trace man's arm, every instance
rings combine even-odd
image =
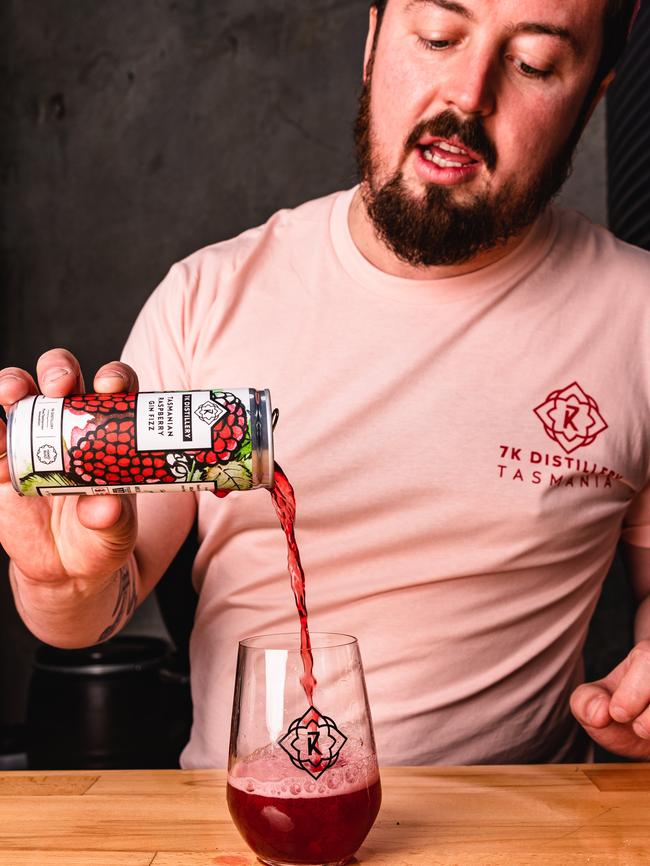
[[[138,496],[138,534],[135,550],[124,564],[102,581],[63,579],[45,584],[31,580],[21,573],[14,563],[10,563],[10,580],[16,606],[21,617],[31,632],[45,643],[63,648],[76,648],[92,645],[109,639],[127,623],[137,607],[149,594],[163,575],[192,527],[196,511],[196,500],[193,494],[147,494]]]
[[[626,658],[601,680],[579,686],[571,695],[571,710],[593,740],[609,751],[636,760],[650,760],[650,548],[622,541],[622,553],[638,606],[634,623],[635,645]],[[637,538],[641,538],[637,530]]]
[[[634,630],[635,644],[645,640],[650,641],[650,548],[640,547],[622,541],[621,549],[626,568],[632,587],[637,604],[637,609],[635,617]]]

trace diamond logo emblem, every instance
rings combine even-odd
[[[323,773],[335,764],[347,739],[331,718],[323,715],[312,705],[302,716],[291,723],[285,735],[279,740],[279,744],[289,757],[294,766],[310,774],[314,779],[318,779]]]
[[[608,426],[602,415],[594,398],[586,393],[576,381],[561,390],[553,391],[546,397],[545,401],[533,410],[541,421],[548,436],[568,453],[592,444],[595,440]]]
[[[208,400],[203,403],[195,410],[195,414],[205,423],[211,425],[215,424],[228,411],[218,403],[211,400]]]

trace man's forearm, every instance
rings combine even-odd
[[[620,548],[627,573],[631,583],[637,605],[634,624],[634,633],[635,645],[642,640],[650,640],[650,548],[638,546],[623,541]]]
[[[635,643],[637,644],[642,640],[650,640],[650,596],[646,596],[639,604],[635,615],[634,626],[634,633]]]
[[[135,557],[131,556],[128,562],[99,587],[95,583],[69,580],[54,584],[45,584],[32,581],[21,574],[14,564],[10,564],[10,580],[17,610],[30,631],[44,643],[63,648],[77,648],[92,645],[106,640],[119,631],[131,617],[138,603],[138,571]]]

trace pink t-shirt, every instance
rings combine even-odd
[[[650,431],[650,254],[626,245],[576,213],[549,209],[518,249],[498,263],[458,278],[417,281],[386,275],[363,258],[350,236],[347,217],[354,189],[276,213],[265,225],[201,250],[175,266],[144,307],[123,356],[138,371],[142,389],[267,386],[281,415],[275,434],[276,456],[297,490],[297,534],[306,570],[311,629],[357,635],[360,643],[381,764],[537,762],[585,757],[567,701],[583,675],[581,655],[587,627],[623,527],[629,542],[650,548]],[[198,494],[200,546],[192,577],[200,598],[191,645],[194,727],[180,763],[187,768],[226,766],[237,642],[248,635],[296,630],[297,622],[286,567],[286,545],[265,489],[218,498]]]

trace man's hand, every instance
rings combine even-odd
[[[13,490],[10,482],[6,456],[0,459],[0,542],[24,577],[38,583],[55,585],[70,581],[106,583],[126,561],[135,544],[137,529],[134,497],[118,496],[85,496],[19,497]],[[77,359],[64,349],[55,349],[46,353],[38,360],[36,382],[26,370],[11,368],[0,370],[0,402],[7,412],[17,400],[40,392],[53,398],[84,391],[84,382]],[[113,362],[102,367],[95,377],[94,386],[97,391],[106,393],[137,390],[138,384],[134,371],[124,364]],[[0,421],[0,454],[6,451],[6,426]]]
[[[631,651],[628,656],[603,679],[579,686],[572,694],[570,703],[573,714],[594,741],[610,752],[637,760],[650,760],[650,640],[641,640]]]

